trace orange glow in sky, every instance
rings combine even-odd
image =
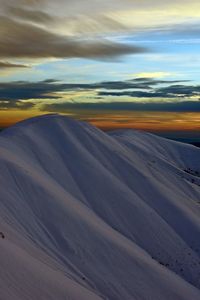
[[[130,128],[149,131],[182,131],[180,130],[189,131],[200,131],[200,113],[190,113],[186,112],[182,113],[162,112],[135,112],[125,111],[109,112],[103,111],[99,112],[93,111],[86,111],[85,113],[69,112],[70,116],[76,119],[83,120],[87,121],[96,126],[104,130],[109,130],[121,128]],[[14,124],[19,121],[28,118],[38,115],[45,114],[38,111],[26,111],[10,110],[8,111],[0,111],[0,128],[7,127]]]

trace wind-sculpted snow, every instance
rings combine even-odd
[[[0,299],[5,300],[87,300],[91,299],[124,300],[196,300],[200,299],[200,150],[195,147],[171,141],[146,133],[135,131],[120,131],[105,133],[86,123],[75,121],[69,118],[57,115],[48,115],[27,120],[3,131],[0,135],[0,232],[4,233],[4,238],[0,238]]]

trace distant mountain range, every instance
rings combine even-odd
[[[84,122],[80,122],[63,116],[55,115],[46,115],[21,122],[0,132],[0,299],[5,300],[98,300],[102,299],[113,300],[200,300],[200,149],[191,145],[184,144],[147,133],[133,130],[120,130],[106,133]]]

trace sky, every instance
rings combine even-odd
[[[200,2],[195,0],[170,0],[166,2],[158,0],[47,0],[0,0],[0,129],[9,126],[20,120],[41,114],[56,113],[65,114],[74,118],[88,121],[97,126],[106,130],[122,128],[133,128],[156,132],[189,132],[197,134],[200,130]]]

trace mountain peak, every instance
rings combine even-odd
[[[55,299],[93,300],[108,299],[112,300],[145,299],[200,299],[199,267],[200,263],[200,208],[200,180],[199,149],[138,132],[106,133],[87,123],[74,120],[69,117],[55,114],[50,114],[26,120],[5,131],[7,135],[0,139],[0,224],[4,239],[0,238],[0,286],[2,299],[14,300]]]
[[[47,114],[36,116],[31,118],[25,119],[19,122],[12,126],[13,127],[19,127],[33,124],[41,122],[56,121],[60,120],[64,118],[66,122],[76,122],[73,118],[69,117],[68,116],[55,113],[49,113],[51,114]]]
[[[75,119],[65,115],[57,114],[46,114],[42,115],[26,119],[19,122],[10,127],[3,130],[0,134],[0,136],[3,135],[8,135],[17,134],[20,130],[26,131],[33,128],[40,130],[40,127],[46,128],[46,130],[50,129],[51,127],[55,127],[60,124],[62,123],[64,127],[69,127],[72,129],[76,127],[93,127],[90,124],[82,121],[76,120]]]

